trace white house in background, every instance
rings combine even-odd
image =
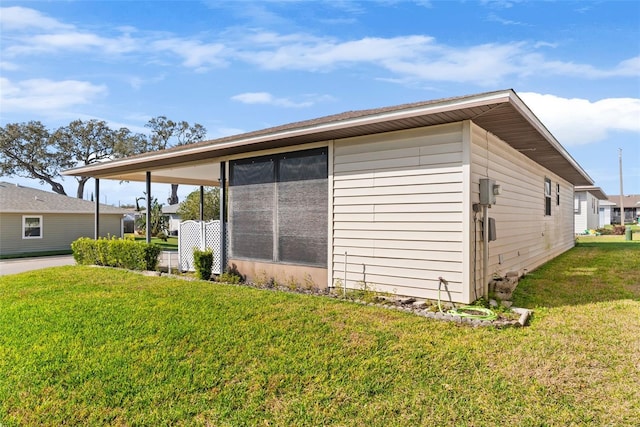
[[[599,208],[599,227],[603,227],[607,225],[612,225],[612,211],[616,204],[608,200],[600,200],[599,203],[600,207]]]
[[[180,204],[167,205],[163,205],[162,210],[163,216],[167,217],[167,227],[169,235],[177,235],[179,228],[181,217],[177,214]]]
[[[574,232],[577,234],[582,234],[591,229],[596,229],[600,227],[600,201],[607,201],[607,196],[600,187],[590,186],[576,186],[574,190],[574,214],[575,218],[574,225]]]
[[[177,214],[180,204],[166,205],[162,205],[162,216],[166,219],[167,223],[167,228],[165,231],[170,235],[177,235],[181,219],[180,215]],[[144,217],[146,213],[146,209],[142,209],[136,213],[136,217]]]
[[[69,250],[71,242],[81,237],[94,237],[95,223],[95,203],[54,193],[0,181],[0,255]],[[122,237],[123,229],[123,216],[127,210],[107,205],[99,204],[101,237],[113,236]]]
[[[220,253],[250,279],[265,276],[278,280],[358,289],[363,286],[403,296],[437,299],[442,278],[454,302],[469,303],[486,293],[489,275],[529,271],[574,246],[574,186],[594,184],[589,176],[511,89],[495,92],[344,113],[87,166],[64,172],[68,175],[146,182],[149,187],[155,182],[221,187],[221,215],[228,217],[228,225],[223,222]],[[488,243],[484,243],[482,220],[489,224]]]

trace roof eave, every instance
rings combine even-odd
[[[536,144],[546,145],[554,153],[562,158],[562,167],[556,167],[556,173],[575,185],[592,185],[593,181],[589,176],[562,146],[512,89],[499,91],[465,97],[453,98],[426,104],[354,117],[317,123],[303,122],[298,126],[264,133],[239,135],[234,139],[221,141],[215,140],[205,143],[152,153],[71,169],[63,172],[63,175],[82,176],[111,179],[122,179],[123,175],[142,180],[142,171],[155,171],[179,163],[211,162],[234,154],[295,145],[371,134],[375,133],[374,128],[384,127],[385,131],[407,129],[405,121],[430,118],[454,112],[462,112],[467,115],[466,119],[473,120],[479,117],[472,114],[473,109],[509,104],[540,138],[536,138]],[[533,160],[544,165],[543,159],[535,153],[523,153]],[[151,179],[155,182],[169,182],[169,178],[157,180]],[[498,135],[496,123],[496,129],[487,129]],[[190,182],[175,181],[177,184]],[[508,144],[513,143],[503,138]]]

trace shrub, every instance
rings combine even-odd
[[[213,260],[213,253],[211,249],[208,249],[204,251],[194,248],[193,255],[194,253],[194,265],[196,270],[196,274],[199,279],[204,280],[210,280],[212,272]]]
[[[218,276],[217,281],[221,283],[236,284],[242,283],[242,278],[238,275],[228,272],[224,272]]]
[[[596,232],[602,235],[610,235],[614,234],[614,230],[613,227],[604,227],[596,229]]]
[[[144,258],[146,266],[146,270],[152,271],[156,270],[159,261],[158,257],[162,249],[159,245],[155,244],[148,244],[144,243]]]
[[[161,250],[160,246],[155,244],[148,244],[144,242],[137,242],[131,239],[107,238],[101,238],[97,240],[84,237],[78,239],[71,244],[74,258],[79,265],[96,265],[118,267],[133,270],[156,270],[158,262],[158,256]]]
[[[624,235],[625,233],[626,227],[623,225],[618,225],[614,226],[614,234],[617,235]]]
[[[234,263],[226,268],[225,272],[218,276],[218,281],[222,283],[226,283],[235,284],[244,283],[246,278],[246,277],[241,274],[238,269],[236,264]]]
[[[168,236],[167,235],[164,231],[161,231],[157,233],[155,237],[165,242],[168,240]]]

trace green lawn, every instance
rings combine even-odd
[[[164,250],[178,250],[178,237],[168,237],[166,241],[155,237],[151,237],[151,243],[157,244]],[[146,237],[142,236],[143,237],[137,236],[133,238],[137,241],[146,241]]]
[[[528,276],[515,291],[516,303],[536,310],[530,327],[519,329],[474,328],[332,299],[161,277],[148,277],[124,271],[92,267],[62,267],[0,278],[0,425],[82,425],[345,426],[445,426],[636,425],[640,416],[640,287],[640,244],[586,242]]]

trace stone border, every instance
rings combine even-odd
[[[529,318],[532,313],[530,310],[521,308],[510,308],[514,313],[519,314],[519,318],[515,320],[500,318],[493,320],[476,319],[450,314],[446,312],[434,311],[425,308],[428,306],[425,302],[421,302],[410,298],[408,303],[396,302],[395,304],[366,302],[361,300],[349,300],[355,303],[363,305],[372,306],[410,313],[423,317],[431,319],[470,325],[474,327],[492,327],[500,329],[526,326]]]

